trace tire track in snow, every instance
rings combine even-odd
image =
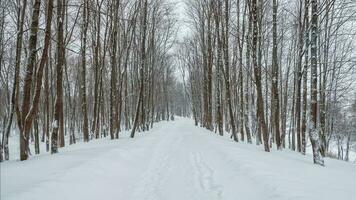
[[[194,164],[195,171],[197,172],[196,176],[199,187],[211,197],[211,199],[222,199],[222,193],[223,195],[222,186],[217,184],[214,178],[214,170],[208,166],[204,160],[202,158],[201,153],[197,152],[193,152],[191,156]]]
[[[234,143],[226,143],[223,137],[216,140],[209,140],[211,139],[206,140],[208,146],[221,146],[224,148],[214,148],[213,152],[217,154],[219,158],[221,163],[225,163],[227,168],[235,167],[231,174],[241,180],[244,180],[245,186],[251,186],[245,189],[255,188],[255,190],[262,194],[265,194],[264,199],[298,199],[298,197],[294,197],[290,198],[293,193],[285,193],[284,197],[283,194],[278,191],[279,188],[273,186],[259,179],[264,176],[255,176],[251,174],[251,169],[244,163],[240,160],[246,160],[251,159],[246,155],[242,154],[242,152],[236,152],[236,154],[231,153],[236,151],[236,147]],[[209,135],[200,135],[205,138],[212,137]],[[223,145],[229,144],[228,147]],[[265,173],[264,171],[259,173]],[[229,145],[234,144],[234,146]],[[260,164],[259,162],[255,162]]]
[[[165,179],[172,169],[171,162],[170,162],[173,156],[174,147],[179,147],[178,143],[181,143],[181,138],[172,137],[167,134],[161,138],[156,137],[159,141],[154,150],[152,158],[147,168],[143,174],[141,181],[137,183],[136,187],[133,193],[133,199],[138,200],[153,200],[166,199],[162,195],[162,186]],[[166,150],[169,149],[169,151]]]

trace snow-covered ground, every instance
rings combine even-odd
[[[305,156],[286,150],[267,153],[254,145],[233,142],[226,137],[221,137],[200,127],[195,127],[190,119],[177,118],[175,122],[159,122],[151,131],[144,133],[139,133],[135,139],[128,138],[128,133],[123,134],[119,140],[100,139],[92,141],[88,144],[80,143],[60,150],[60,154],[54,155],[46,154],[32,157],[29,161],[21,162],[14,160],[9,162],[1,163],[1,200],[96,200],[100,199],[105,200],[196,200],[241,199],[246,200],[265,199],[298,199],[302,200],[352,199],[356,199],[356,165],[338,160],[326,159],[326,167],[321,167],[313,164],[310,155]]]

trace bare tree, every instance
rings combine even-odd
[[[140,66],[140,80],[139,95],[137,103],[136,110],[135,118],[133,126],[130,137],[134,139],[136,129],[138,125],[139,121],[140,114],[140,110],[142,107],[144,83],[144,70],[146,62],[146,46],[145,48],[146,40],[147,20],[147,16],[148,2],[149,1],[145,0],[142,9],[142,35],[141,48],[140,55],[141,53]]]
[[[20,68],[22,51],[23,39],[23,30],[25,14],[27,4],[27,0],[23,0],[21,4],[18,8],[17,29],[16,50],[15,67],[14,74],[13,87],[11,97],[11,107],[10,114],[6,128],[6,130],[4,134],[3,135],[2,145],[4,150],[4,156],[5,160],[9,160],[9,153],[8,140],[10,133],[14,113],[16,110],[17,117],[19,121],[20,117],[18,105],[19,89]]]
[[[30,109],[31,90],[33,71],[35,67],[37,36],[39,21],[40,5],[41,1],[39,0],[34,1],[33,9],[30,28],[30,34],[28,50],[29,52],[27,60],[26,72],[25,77],[23,89],[23,102],[20,116],[18,116],[20,122],[18,125],[20,128],[20,159],[25,161],[28,157],[29,153],[28,141],[29,143],[29,136],[31,125],[29,121],[27,123],[25,122],[31,119],[26,119],[29,113]]]
[[[62,84],[63,70],[63,52],[64,54],[63,47],[63,20],[62,16],[63,8],[63,1],[61,0],[57,0],[57,44],[56,53],[57,57],[56,62],[56,91],[54,107],[54,116],[52,124],[51,147],[51,154],[58,153],[58,140],[60,117],[60,113],[63,112],[63,88]]]
[[[317,96],[317,49],[318,27],[318,3],[316,0],[312,0],[311,3],[312,12],[311,15],[312,16],[311,21],[311,46],[310,50],[311,58],[311,115],[311,121],[309,133],[313,151],[313,157],[314,163],[320,165],[324,165],[324,161],[321,155],[320,148],[320,141],[318,129],[317,110],[318,103]]]
[[[277,14],[278,4],[277,0],[273,0],[273,42],[272,65],[272,85],[271,92],[272,98],[271,96],[272,118],[272,130],[274,131],[273,135],[275,136],[276,140],[277,149],[281,149],[280,128],[280,116],[279,101],[278,80],[278,71],[279,73],[278,64],[277,49],[278,45],[277,36]]]
[[[83,121],[83,128],[84,142],[88,142],[89,141],[88,120],[87,103],[86,90],[86,50],[87,34],[89,13],[88,4],[86,0],[84,0],[83,3],[82,25],[81,42],[82,40],[81,47],[81,94],[82,106],[81,104],[82,109]]]
[[[252,60],[254,72],[255,81],[257,93],[257,116],[262,133],[264,146],[265,151],[269,151],[268,135],[267,128],[265,120],[264,103],[262,91],[261,80],[261,66],[258,66],[257,57],[257,53],[258,31],[258,25],[257,21],[258,11],[257,1],[256,0],[252,0],[251,6],[252,11],[251,14],[253,18],[253,23],[252,44]]]

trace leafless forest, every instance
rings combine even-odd
[[[133,138],[140,132],[149,131],[157,121],[172,120],[177,116],[193,118],[196,126],[202,126],[220,135],[229,134],[232,140],[262,145],[265,151],[289,149],[305,154],[308,148],[312,149],[314,164],[324,165],[325,156],[348,161],[350,152],[356,150],[356,20],[356,1],[352,0],[186,0],[179,1],[167,0],[1,0],[0,15],[0,160],[10,160],[9,148],[18,148],[21,160],[26,160],[32,155],[47,151],[57,153],[64,147],[80,141],[87,142],[104,137],[120,140],[120,134],[125,131]],[[8,139],[17,135],[20,141],[13,147]]]

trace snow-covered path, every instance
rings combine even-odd
[[[116,200],[177,200],[260,199],[349,199],[355,195],[354,191],[356,187],[356,166],[349,163],[333,160],[327,160],[327,167],[320,167],[312,164],[311,157],[287,151],[266,153],[254,145],[233,142],[225,137],[221,137],[198,127],[194,127],[193,122],[189,119],[178,118],[175,122],[163,122],[156,124],[154,129],[146,133],[139,133],[135,139],[128,138],[128,133],[124,134],[121,139],[112,141],[107,139],[92,141],[88,144],[78,144],[64,149],[57,155],[43,155],[37,156],[26,162],[12,161],[1,164],[1,199],[8,200],[68,200],[91,199]]]

